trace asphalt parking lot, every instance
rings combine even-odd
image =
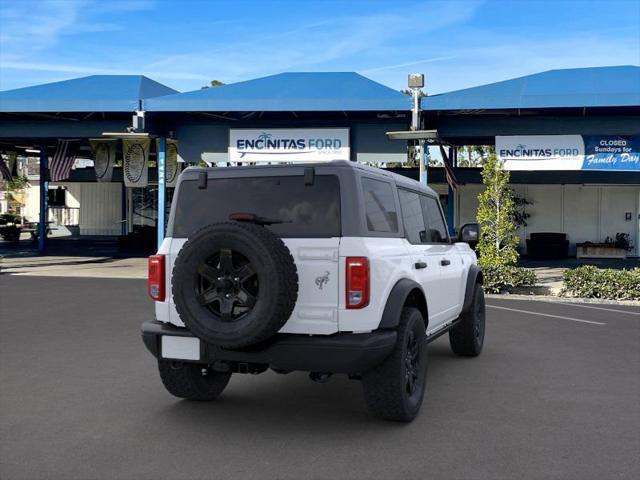
[[[445,336],[431,345],[427,398],[420,416],[409,425],[376,421],[366,413],[359,382],[337,377],[323,385],[310,382],[304,373],[285,375],[234,376],[222,397],[214,403],[190,403],[172,398],[162,387],[153,360],[139,339],[139,324],[153,315],[144,280],[0,276],[0,478],[7,479],[303,479],[394,478],[508,479],[549,478],[568,479],[640,478],[640,307],[549,303],[489,298],[487,336],[484,353],[476,360],[454,357]]]

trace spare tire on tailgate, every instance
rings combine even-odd
[[[172,293],[178,314],[190,331],[205,342],[227,348],[240,348],[264,341],[276,333],[288,319],[296,305],[298,290],[298,274],[293,258],[283,241],[266,228],[255,224],[234,222],[225,222],[207,226],[192,234],[177,256],[172,273]]]

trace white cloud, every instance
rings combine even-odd
[[[561,33],[545,38],[522,38],[498,35],[487,32],[486,36],[477,34],[478,46],[467,48],[453,48],[447,51],[458,56],[465,61],[456,62],[455,69],[435,64],[427,70],[427,91],[431,94],[471,87],[541,72],[546,70],[617,65],[640,64],[640,28],[635,32],[615,38],[609,35],[593,33],[589,36]]]
[[[34,9],[31,2],[0,3],[0,89],[89,74],[144,74],[182,90],[196,89],[215,77],[227,83],[287,71],[342,70],[359,71],[380,82],[399,89],[404,88],[408,70],[423,70],[427,76],[427,92],[435,93],[478,85],[555,68],[640,63],[640,32],[638,27],[625,26],[604,30],[564,30],[536,35],[508,35],[493,23],[470,22],[478,13],[481,3],[456,1],[416,3],[404,9],[391,2],[384,8],[363,9],[359,16],[336,14],[329,19],[304,23],[298,18],[282,20],[275,16],[267,21],[249,16],[236,19],[220,18],[206,22],[206,17],[196,26],[167,23],[162,29],[152,31],[153,43],[145,35],[150,26],[142,21],[140,31],[101,36],[94,33],[116,31],[127,26],[119,15],[138,23],[144,16],[128,15],[154,7],[151,1],[46,0]]]
[[[108,13],[122,13],[151,8],[153,4],[147,1],[132,1],[64,0],[42,0],[37,2],[27,1],[0,4],[0,21],[2,25],[0,32],[0,60],[5,56],[28,58],[42,51],[55,46],[63,36],[70,36],[90,33],[114,31],[122,29],[121,25],[95,19],[101,18]]]
[[[48,63],[13,61],[3,62],[2,67],[7,69],[67,73],[73,73],[87,75],[137,75],[141,74],[140,70],[121,68],[95,67],[84,65],[75,65]],[[200,82],[208,79],[208,76],[185,72],[175,72],[159,70],[155,71],[145,71],[145,74],[156,77],[161,76],[171,79],[190,80],[196,80]]]
[[[285,71],[300,70],[319,70],[334,69],[336,64],[344,64],[343,70],[375,71],[395,69],[401,65],[379,65],[379,59],[385,52],[389,43],[416,42],[426,34],[466,21],[471,18],[478,7],[478,2],[453,2],[435,3],[417,4],[409,17],[408,12],[398,10],[387,13],[334,17],[330,20],[304,24],[293,28],[278,30],[279,25],[272,26],[275,32],[258,38],[252,37],[242,41],[234,41],[232,37],[213,47],[207,45],[181,53],[163,57],[149,63],[148,68],[198,72],[209,72],[209,77],[232,82]],[[438,57],[408,62],[414,64],[437,61]],[[413,22],[410,17],[430,19],[428,21]],[[394,59],[398,51],[390,52]],[[375,58],[378,64],[372,64],[371,58]],[[362,68],[365,64],[370,68]]]
[[[387,65],[379,67],[363,70],[359,71],[364,74],[368,74],[381,71],[390,70],[394,70],[408,67],[413,66],[421,65],[426,63],[430,63],[437,62],[454,59],[459,57],[456,55],[447,55],[449,56],[444,56],[428,58],[419,60],[413,61],[397,64]]]

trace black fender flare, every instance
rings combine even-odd
[[[463,304],[462,313],[466,312],[470,309],[473,299],[473,297],[476,283],[483,284],[483,276],[481,268],[474,264],[472,264],[469,269],[466,282],[464,302]]]
[[[428,323],[428,312],[426,300],[423,289],[417,282],[406,278],[398,281],[392,289],[388,297],[379,326],[380,329],[392,329],[397,328],[403,307],[409,302],[409,304],[420,310],[423,316],[425,323],[425,329]],[[414,294],[418,291],[419,295]]]

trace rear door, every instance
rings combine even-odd
[[[275,221],[265,227],[281,238],[290,251],[296,264],[298,276],[298,297],[294,311],[280,332],[329,334],[338,331],[338,255],[341,231],[339,178],[334,175],[315,175],[312,182],[306,182],[303,175],[267,175],[209,179],[205,188],[199,188],[196,180],[181,181],[177,199],[172,207],[174,209],[169,264],[171,265],[188,236],[193,232],[209,224],[229,221],[229,215],[236,213],[248,213]],[[182,324],[172,304],[168,301],[171,323]],[[170,279],[171,266],[168,273]]]
[[[339,237],[317,238],[311,239],[289,238],[283,239],[294,258],[298,273],[298,298],[293,312],[289,320],[279,332],[286,333],[327,334],[335,333],[338,329],[338,293]]]
[[[415,192],[399,188],[398,191],[404,228],[408,249],[410,253],[415,277],[422,287],[426,297],[429,315],[429,330],[438,325],[442,319],[444,304],[440,287],[440,258],[441,252],[437,252],[437,246],[428,245],[427,231],[421,205],[421,195]]]
[[[440,266],[440,279],[438,287],[440,300],[440,322],[444,323],[455,318],[461,310],[462,302],[463,282],[466,278],[463,274],[464,266],[462,262],[462,257],[456,250],[455,246],[450,240],[439,201],[434,197],[421,194],[421,199],[429,244],[433,252],[433,256]]]

